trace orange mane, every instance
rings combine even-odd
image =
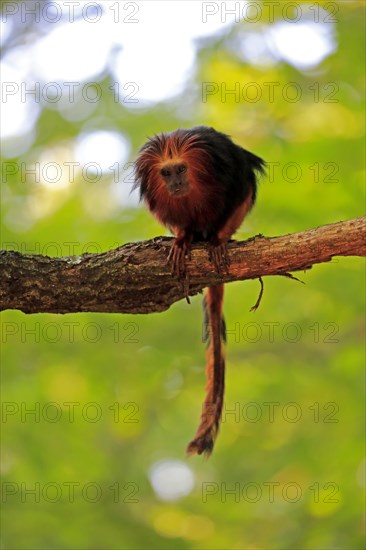
[[[136,160],[136,187],[140,187],[140,197],[145,199],[152,213],[165,225],[171,226],[190,223],[205,226],[210,223],[211,218],[216,216],[217,206],[220,202],[220,188],[215,183],[215,179],[212,173],[212,159],[210,153],[200,135],[188,133],[183,130],[177,130],[169,134],[162,134],[153,137],[143,146]],[[167,163],[184,163],[187,168],[187,176],[189,184],[189,192],[187,196],[176,198],[171,196],[161,175],[161,170]]]

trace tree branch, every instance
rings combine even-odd
[[[11,251],[0,251],[0,309],[18,309],[26,313],[48,312],[53,313],[94,312],[145,313],[164,311],[175,302],[184,298],[183,285],[170,275],[166,260],[172,238],[159,237],[148,241],[128,244],[106,253],[56,258],[38,255],[26,255]],[[335,256],[366,256],[366,217],[354,219],[284,236],[269,238],[259,235],[245,241],[233,241],[229,243],[230,268],[228,273],[222,276],[216,273],[208,259],[206,244],[200,243],[193,246],[191,259],[187,263],[190,280],[190,295],[195,295],[208,286],[233,281],[251,279],[271,275],[287,275],[292,271],[305,270],[316,264],[330,261]]]

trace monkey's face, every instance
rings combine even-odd
[[[165,183],[168,191],[171,196],[178,197],[183,196],[188,194],[189,190],[189,186],[187,174],[187,165],[182,162],[171,162],[163,165],[160,171],[161,176]]]

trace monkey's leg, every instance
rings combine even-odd
[[[227,248],[227,244],[231,237],[239,227],[247,214],[253,205],[253,194],[250,192],[243,203],[240,204],[233,212],[224,225],[212,239],[209,244],[209,259],[214,265],[218,274],[228,270],[230,263]]]

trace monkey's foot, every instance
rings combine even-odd
[[[210,261],[214,264],[217,273],[222,274],[228,271],[230,264],[227,247],[227,242],[222,242],[216,238],[210,241],[208,250],[209,252],[209,257]]]

